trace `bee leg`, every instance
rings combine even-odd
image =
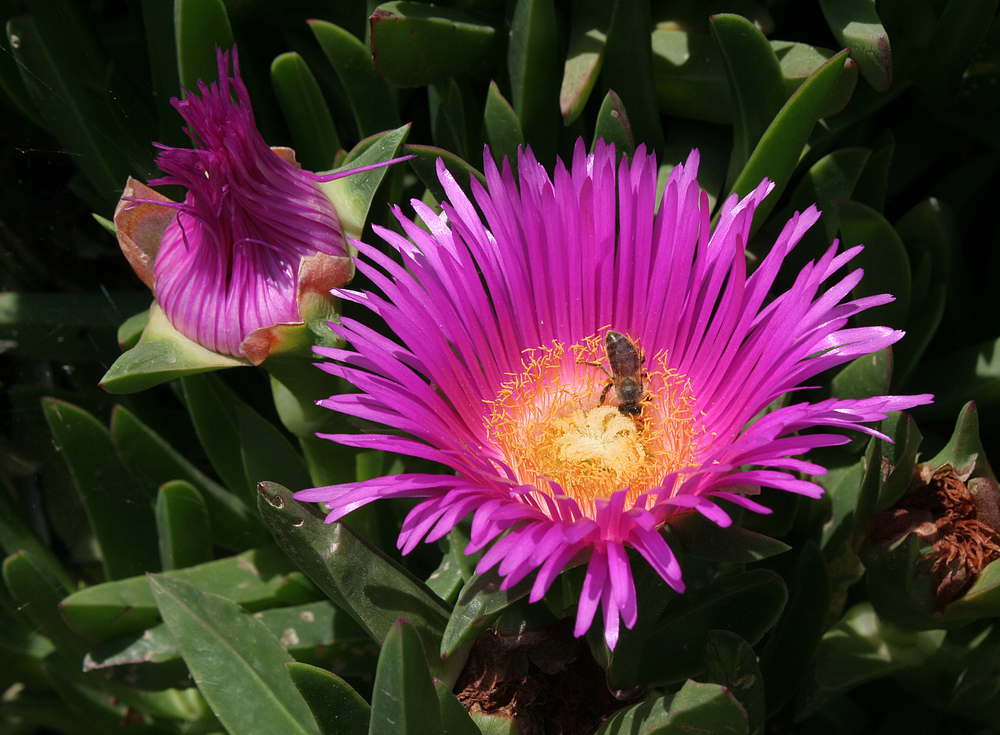
[[[599,406],[603,406],[609,392],[613,385],[613,381],[608,381],[605,386],[602,392],[600,397]]]

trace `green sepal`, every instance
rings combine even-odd
[[[315,717],[317,724],[322,735],[367,735],[371,713],[371,707],[349,684],[336,674],[323,668],[299,662],[291,662],[287,664],[289,676]]]
[[[484,129],[486,141],[490,148],[490,153],[498,166],[506,158],[513,164],[517,159],[518,148],[524,144],[524,135],[522,131],[520,122],[510,103],[503,97],[496,83],[491,81],[485,105],[484,116]]]
[[[109,430],[93,416],[82,409],[59,400],[49,398],[43,399],[42,406],[47,423],[68,467],[85,510],[92,531],[100,547],[103,568],[107,579],[114,580],[159,569],[155,520],[152,506],[153,494],[152,488],[146,491],[132,479],[117,454]]]
[[[344,523],[325,524],[322,515],[311,506],[294,499],[290,491],[274,483],[264,482],[258,487],[260,511],[278,542],[292,560],[339,606],[348,612],[376,642],[383,643],[395,621],[404,616],[411,621],[431,656],[436,677],[457,676],[455,661],[442,662],[437,655],[450,611],[446,605],[421,581]]]
[[[267,732],[294,735],[319,735],[320,731],[310,710],[289,677],[285,665],[291,657],[266,626],[231,601],[218,595],[205,593],[188,583],[163,575],[149,575],[149,587],[160,613],[182,653],[201,692],[222,724],[231,732]]]
[[[197,565],[212,560],[212,536],[208,512],[202,495],[191,483],[181,480],[166,483],[160,487],[154,509],[158,536],[161,568],[165,571]]]
[[[121,323],[117,331],[118,342],[122,350],[128,350],[134,347],[138,342],[149,320],[149,310],[148,308],[128,318]]]
[[[776,188],[757,208],[754,218],[754,231],[765,221],[791,178],[810,135],[842,73],[847,56],[845,50],[834,56],[803,83],[784,105],[763,134],[732,187],[731,191],[742,197],[754,190],[765,177],[774,182]]]
[[[763,733],[765,723],[765,685],[754,649],[744,640],[731,632],[723,631],[711,631],[707,637],[705,658],[707,671],[712,682],[726,687],[746,711],[750,733]]]
[[[266,609],[253,614],[285,647],[296,660],[305,664],[337,669],[344,676],[369,674],[378,656],[378,649],[347,614],[326,600],[297,606]],[[164,623],[142,631],[124,634],[102,642],[89,651],[84,660],[84,671],[99,670],[109,680],[140,689],[184,688],[193,685],[177,644]]]
[[[218,64],[216,48],[226,51],[233,47],[234,39],[225,5],[222,0],[174,0],[174,28],[177,58],[177,73],[183,90],[197,92],[199,80],[207,85],[218,81]]]
[[[723,528],[698,513],[688,513],[671,522],[673,528],[684,549],[686,554],[703,559],[730,564],[752,563],[788,551],[791,547],[783,542],[736,525]]]
[[[249,360],[213,352],[189,339],[175,329],[159,306],[154,302],[150,309],[148,322],[137,344],[118,358],[101,380],[100,385],[110,393],[129,393],[141,391],[180,377],[226,368],[251,365]]]
[[[166,572],[165,576],[176,578],[203,590],[210,590],[231,600],[251,612],[283,604],[299,604],[318,597],[319,593],[276,546],[267,546],[237,555],[178,570]],[[92,641],[101,641],[120,634],[147,629],[158,622],[159,615],[145,577],[138,576],[84,588],[66,597],[60,605],[62,616],[71,629]]]
[[[272,86],[293,141],[296,159],[307,170],[324,170],[333,167],[340,143],[332,116],[313,73],[300,55],[293,51],[278,56],[272,61],[270,73]]]
[[[320,20],[309,20],[308,24],[316,39],[335,71],[347,95],[361,137],[367,137],[384,130],[397,128],[401,124],[395,92],[373,65],[371,52],[362,41],[346,30],[332,23]]]
[[[607,143],[616,145],[616,156],[625,156],[629,158],[633,155],[636,147],[635,135],[621,100],[612,89],[607,94],[602,103],[597,117],[591,151],[598,140],[602,139]]]
[[[158,488],[165,483],[177,480],[186,481],[199,491],[205,503],[213,536],[212,541],[229,550],[241,551],[251,546],[263,544],[269,537],[253,512],[232,490],[222,487],[204,474],[151,428],[122,406],[116,406],[112,415],[111,434],[115,449],[132,476],[148,491],[151,499]],[[238,485],[232,489],[240,490]]]
[[[396,0],[378,5],[370,17],[371,56],[375,67],[392,85],[399,87],[417,87],[457,75],[479,78],[489,74],[496,64],[498,35],[494,27],[458,9],[402,0]]]
[[[407,620],[401,618],[391,626],[386,635],[377,667],[372,697],[372,705],[369,735],[438,735],[442,733],[440,710],[426,655],[419,634]]]
[[[767,570],[756,569],[722,577],[702,588],[688,592],[672,600],[652,626],[644,626],[640,635],[636,635],[639,626],[632,631],[623,631],[618,645],[612,653],[608,671],[609,684],[616,689],[625,689],[643,683],[653,686],[682,681],[700,671],[704,665],[701,644],[711,630],[728,630],[755,644],[778,620],[788,598],[787,588],[779,576]],[[690,645],[695,640],[700,645]]]
[[[860,603],[849,610],[839,623],[824,634],[816,658],[815,668],[807,678],[813,685],[801,693],[796,703],[796,720],[802,720],[842,694],[864,683],[910,667],[918,667],[939,648],[945,637],[944,630],[930,630],[923,632],[911,632],[900,630],[878,618],[869,603]]]
[[[691,732],[703,732],[721,735],[747,735],[749,728],[747,713],[734,695],[724,685],[687,681],[676,694],[645,701],[616,713],[598,729],[595,735],[678,735]]]
[[[611,23],[613,4],[602,0],[582,0],[573,4],[570,10],[571,16],[570,36],[559,98],[564,125],[569,126],[580,116],[600,75],[608,33]]]
[[[829,27],[840,46],[851,49],[851,58],[856,61],[864,78],[877,92],[887,92],[892,82],[892,59],[889,38],[877,13],[875,0],[820,0],[819,4]]]
[[[318,184],[319,188],[324,191],[334,205],[346,237],[360,238],[374,197],[387,172],[387,168],[383,166],[375,169]],[[400,147],[404,144],[410,129],[410,125],[406,125],[361,141],[346,157],[343,164],[334,171],[342,171],[388,161],[399,156]]]

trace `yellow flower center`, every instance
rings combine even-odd
[[[660,484],[668,473],[693,465],[700,433],[694,420],[694,401],[688,380],[666,365],[666,353],[655,354],[634,377],[643,389],[637,416],[622,411],[605,349],[603,332],[568,346],[561,343],[526,351],[522,371],[509,377],[489,406],[487,432],[521,483],[533,485],[539,492],[552,495],[554,482],[580,505],[583,512],[593,517],[595,499],[609,497],[618,490],[629,488],[626,507],[633,505],[639,496]]]

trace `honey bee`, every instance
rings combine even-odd
[[[633,341],[620,332],[609,330],[605,337],[605,349],[610,371],[599,363],[588,362],[583,363],[601,368],[609,378],[601,394],[599,405],[603,405],[612,386],[618,401],[618,409],[622,414],[638,418],[642,412],[642,401],[645,395],[645,390],[642,366],[643,358]]]

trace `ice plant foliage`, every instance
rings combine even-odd
[[[656,161],[642,149],[617,165],[613,147],[601,145],[589,156],[580,141],[569,170],[559,162],[552,180],[529,151],[519,156],[517,181],[506,162],[501,172],[486,154],[486,188],[473,181],[474,204],[439,163],[438,175],[448,195],[441,214],[414,200],[424,227],[395,212],[405,236],[381,228],[378,232],[400,255],[401,264],[361,242],[359,266],[382,292],[338,291],[375,312],[398,337],[395,342],[348,318],[332,326],[354,349],[316,348],[334,361],[321,367],[356,384],[361,393],[333,396],[323,404],[336,411],[381,423],[407,435],[329,435],[341,443],[435,460],[455,469],[455,475],[410,474],[301,491],[296,498],[327,503],[330,522],[379,497],[425,497],[406,518],[398,543],[405,554],[422,540],[435,541],[472,513],[470,554],[494,542],[476,567],[480,573],[496,566],[508,588],[537,570],[529,600],[540,600],[562,569],[581,560],[587,564],[574,633],[586,633],[600,605],[607,644],[614,648],[622,619],[629,628],[637,621],[636,593],[625,548],[634,547],[675,590],[684,590],[680,565],[659,531],[675,514],[696,510],[722,527],[732,523],[719,499],[765,514],[769,510],[751,498],[762,485],[817,498],[822,488],[795,474],[816,475],[826,470],[800,457],[810,449],[846,443],[846,436],[822,432],[822,427],[853,428],[880,437],[867,423],[930,400],[930,396],[894,396],[785,405],[753,419],[779,398],[819,373],[897,342],[903,333],[882,327],[848,328],[851,315],[892,300],[890,294],[847,300],[863,272],[844,270],[861,247],[837,253],[837,244],[801,271],[789,291],[770,294],[784,258],[820,216],[815,207],[794,215],[753,273],[748,276],[744,249],[755,209],[773,186],[766,180],[742,200],[727,199],[713,229],[707,195],[697,184],[698,152],[674,168],[656,209]],[[623,362],[607,358],[607,331],[618,331],[639,354],[641,368],[622,375]],[[631,376],[643,390],[637,416],[619,408],[619,380]]]
[[[173,202],[140,183],[130,180],[115,215],[121,247],[139,275],[152,289],[159,304],[174,327],[186,337],[214,351],[259,362],[266,356],[267,338],[244,342],[256,330],[302,322],[302,299],[308,293],[328,294],[330,288],[346,283],[351,273],[343,231],[333,204],[317,183],[371,168],[361,168],[324,176],[300,169],[290,148],[269,148],[256,127],[247,89],[240,76],[237,55],[234,49],[232,75],[229,71],[229,52],[218,52],[219,82],[199,83],[199,93],[171,101],[186,122],[193,149],[162,146],[157,163],[167,176],[148,182],[153,185],[179,185],[188,189],[184,202]]]

